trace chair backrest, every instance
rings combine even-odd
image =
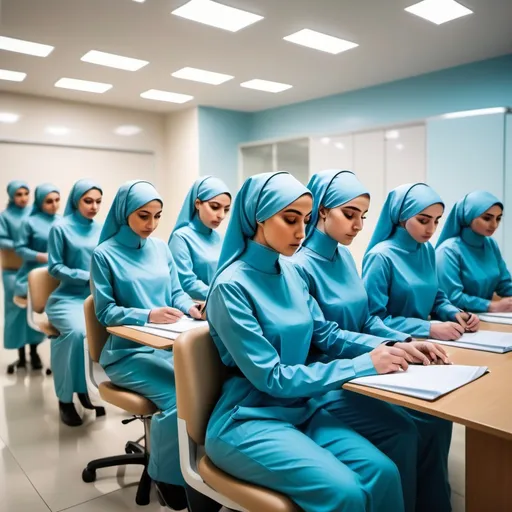
[[[220,396],[226,373],[225,367],[220,358],[209,332],[208,327],[202,327],[182,333],[175,341],[173,347],[178,417],[186,422],[188,435],[197,445],[204,445],[207,424],[213,410]]]
[[[39,314],[43,313],[50,294],[59,286],[60,281],[49,274],[47,267],[42,267],[30,271],[28,275],[28,290],[33,311]]]
[[[23,262],[20,256],[12,249],[3,249],[0,251],[1,259],[1,268],[4,270],[18,270],[21,266]]]
[[[109,336],[109,334],[106,329],[98,320],[96,316],[94,301],[92,295],[89,295],[84,302],[84,310],[86,329],[86,334],[90,356],[93,362],[98,362],[103,348]]]

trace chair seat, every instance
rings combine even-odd
[[[215,490],[251,512],[271,511],[274,512],[299,512],[300,508],[296,505],[288,498],[274,491],[244,482],[229,475],[216,467],[208,457],[204,455],[199,462],[198,467],[198,471],[205,483]]]
[[[61,334],[60,333],[50,322],[45,315],[42,320],[38,321],[38,325],[40,329],[46,336],[51,337],[57,337]]]
[[[13,299],[14,304],[18,307],[26,310],[28,301],[26,297],[16,296],[14,296]]]
[[[124,410],[134,415],[141,416],[148,416],[156,413],[158,409],[153,402],[136,393],[117,386],[110,382],[101,382],[98,387],[100,395],[103,400]]]

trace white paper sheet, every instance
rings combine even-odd
[[[504,324],[508,325],[512,325],[512,313],[480,313],[478,315],[481,321],[492,323]]]
[[[179,333],[174,332],[170,331],[166,331],[161,329],[155,329],[151,327],[141,326],[125,325],[124,327],[151,334],[164,338],[174,340],[179,336]]]
[[[182,333],[190,330],[208,325],[206,321],[195,320],[187,316],[183,316],[178,322],[171,324],[162,324],[146,323],[145,327],[169,332]]]
[[[459,340],[453,341],[428,340],[439,344],[453,346],[463,348],[499,353],[506,353],[512,351],[512,333],[508,333],[489,331],[481,331],[474,333],[465,333]]]
[[[357,378],[351,381],[353,383],[398,393],[430,401],[434,400],[479,378],[487,372],[488,368],[484,366],[442,365],[433,365],[429,366],[411,365],[408,370],[385,375],[370,376]]]

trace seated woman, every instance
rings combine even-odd
[[[50,230],[56,221],[61,217],[57,215],[60,205],[60,193],[58,188],[48,182],[36,187],[33,207],[29,215],[23,222],[15,240],[15,249],[24,262],[16,275],[14,290],[14,296],[26,297],[28,292],[28,275],[30,271],[48,265],[48,240]],[[37,350],[37,345],[44,340],[44,334],[36,332],[31,329],[29,337],[26,341],[30,346],[32,366],[41,369],[42,365]]]
[[[351,171],[329,170],[314,175],[307,185],[314,198],[311,220],[306,230],[306,238],[300,250],[294,255],[293,260],[304,278],[310,293],[317,301],[326,319],[337,323],[340,328],[399,341],[410,340],[409,335],[394,330],[386,326],[379,317],[370,315],[367,294],[348,247],[363,228],[364,220],[370,205],[370,196],[368,191]],[[341,389],[328,393],[325,397],[328,411],[370,441],[396,464],[400,472],[406,512],[434,511],[451,511],[451,495],[447,471],[447,461],[450,444],[452,425],[446,421]],[[406,345],[398,342],[395,347],[413,347],[427,353],[435,344],[412,342]],[[439,352],[446,357],[442,348],[438,346],[432,355],[435,360]]]
[[[92,288],[97,318],[104,326],[133,325],[143,326],[147,322],[167,324],[176,322],[186,313],[197,319],[201,317],[197,306],[181,288],[173,259],[166,243],[150,236],[157,227],[162,213],[163,201],[153,185],[144,181],[131,181],[121,186],[116,195],[101,233],[99,245],[94,251],[91,270]],[[161,497],[172,509],[181,510],[187,506],[179,460],[173,355],[171,351],[157,350],[110,334],[100,358],[100,363],[114,384],[138,393],[155,403],[160,412],[153,416],[151,424],[151,451],[148,471],[151,478],[156,482]]]
[[[48,242],[49,264],[49,273],[61,282],[58,287],[51,295],[45,309],[50,321],[61,334],[51,342],[51,365],[53,369],[55,391],[59,401],[59,409],[62,422],[70,426],[80,426],[82,421],[73,404],[73,396],[76,392],[80,401],[86,409],[95,409],[88,397],[85,373],[84,352],[85,324],[83,305],[85,300],[90,294],[90,268],[92,253],[97,245],[102,225],[93,220],[100,208],[102,199],[102,191],[99,185],[89,180],[82,179],[75,183],[70,192],[63,219],[51,229]]]
[[[222,239],[215,231],[223,221],[231,206],[231,195],[227,186],[220,180],[211,176],[207,176],[196,181],[186,196],[175,227],[169,239],[169,246],[178,270],[178,274],[182,288],[187,293],[195,300],[205,301],[209,285],[216,270],[222,244]]]
[[[497,243],[492,236],[499,226],[503,215],[503,203],[494,195],[485,191],[474,191],[458,201],[448,216],[437,245],[436,253],[440,286],[454,305],[464,310],[476,312],[512,312],[512,279]],[[493,301],[494,293],[502,299]]]
[[[4,326],[3,337],[5,350],[18,350],[18,360],[8,367],[11,374],[14,369],[26,367],[26,358],[25,345],[33,346],[43,340],[41,334],[31,329],[28,324],[26,310],[19,307],[13,302],[15,281],[17,272],[14,268],[2,268],[2,275],[4,298]],[[27,183],[16,179],[8,184],[7,191],[9,199],[7,207],[0,215],[0,250],[14,250],[16,236],[20,232],[22,224],[30,212],[28,205],[30,189]],[[31,349],[31,365],[34,370],[42,369],[41,361],[35,349]]]
[[[399,473],[394,463],[367,440],[324,409],[319,399],[328,391],[337,390],[348,380],[358,376],[390,372],[407,366],[405,351],[379,343],[377,348],[345,340],[345,333],[334,323],[326,321],[293,264],[279,256],[292,256],[300,245],[311,213],[312,201],[309,191],[287,172],[255,175],[246,181],[237,196],[221,253],[218,270],[212,284],[206,306],[211,335],[229,374],[208,425],[205,448],[208,455],[219,468],[241,479],[276,491],[288,496],[305,512],[401,512],[404,508]],[[331,355],[330,362],[311,361],[309,357],[312,347]]]
[[[444,210],[443,201],[432,188],[423,183],[401,185],[389,193],[383,208],[363,261],[363,279],[369,298],[370,313],[379,316],[388,327],[407,332],[416,337],[444,340],[458,340],[466,330],[474,331],[478,329],[479,321],[478,317],[462,311],[450,303],[444,292],[440,289],[436,270],[435,251],[429,241],[434,234]],[[432,316],[441,322],[431,322],[428,317]]]

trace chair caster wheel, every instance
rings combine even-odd
[[[96,479],[96,470],[88,469],[90,468],[85,468],[82,473],[82,480],[86,483],[90,483],[95,481]]]
[[[7,369],[7,374],[11,375],[14,374],[15,369],[14,366],[15,365],[9,365]]]
[[[96,414],[96,418],[102,417],[106,415],[106,411],[104,407],[100,406],[96,406],[95,409]]]
[[[46,372],[47,377],[48,376],[52,375],[52,370],[49,368],[47,368],[45,374]]]

